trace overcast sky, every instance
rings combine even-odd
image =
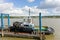
[[[30,12],[32,16],[39,16],[37,15],[41,12],[43,16],[50,15],[60,15],[60,0],[0,0],[0,13],[10,14],[12,16],[27,16],[29,11],[29,7],[30,8]]]

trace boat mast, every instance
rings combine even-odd
[[[30,8],[29,11],[28,20],[30,17]]]
[[[28,23],[31,23],[30,11],[30,8],[29,10],[28,19]]]

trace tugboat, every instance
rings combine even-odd
[[[32,22],[32,18],[30,16],[30,8],[29,11],[29,15],[27,19],[26,20],[28,21],[25,21],[25,18],[23,22],[19,22],[17,21],[13,23],[13,26],[9,27],[11,33],[12,32],[18,32],[29,33],[31,34],[34,30],[34,24]]]

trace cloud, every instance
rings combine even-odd
[[[15,8],[13,3],[0,3],[0,13],[2,13],[9,14],[14,16],[17,15],[18,17],[18,15],[23,13],[23,11],[19,8]]]
[[[4,3],[0,4],[0,9],[4,10],[9,9],[11,9],[13,7],[13,3]]]
[[[26,6],[20,8],[14,7],[14,3],[5,3],[3,2],[5,1],[1,0],[0,7],[0,13],[7,13],[11,15],[12,16],[28,16],[29,12],[29,8],[30,8],[30,12],[32,16],[38,16],[41,11],[42,15],[42,16],[51,15],[60,15],[60,1],[58,0],[48,0],[40,1],[40,6],[34,6],[30,7],[26,5]],[[29,1],[34,2],[35,0],[32,1],[32,0]]]
[[[40,2],[40,6],[38,7],[43,8],[55,8],[60,6],[60,0],[45,0]]]
[[[29,2],[34,2],[36,0],[26,0]]]
[[[7,10],[11,10],[13,7],[13,3],[4,3],[0,4],[0,13],[2,13]]]
[[[51,13],[46,10],[48,9],[41,9],[37,8],[37,6],[32,7],[26,6],[22,9],[26,12],[28,12],[26,14],[30,13],[29,12],[29,8],[30,10],[30,12],[32,16],[39,16],[40,11],[42,14],[42,16],[47,15],[49,14],[47,13]]]
[[[36,17],[41,10],[36,8],[38,7],[36,6],[33,7],[25,6],[21,8],[14,7],[14,3],[8,3],[4,2],[6,3],[2,2],[4,3],[0,3],[0,13],[10,14],[12,16],[28,16],[29,12],[29,8],[30,8],[31,14],[32,16],[36,15]],[[30,0],[30,2],[36,1],[34,0]]]
[[[36,7],[40,9],[42,9],[49,13],[45,15],[60,15],[60,0],[44,0],[44,1],[40,1],[40,6]],[[47,10],[47,11],[46,10]]]
[[[3,3],[4,1],[5,0],[0,0],[0,3]]]
[[[0,5],[0,13],[10,14],[12,16],[28,16],[29,12],[29,8],[30,8],[31,17],[32,16],[38,16],[40,12],[44,14],[41,15],[46,15],[47,13],[49,12],[45,9],[46,10],[40,9],[38,9],[37,6],[29,7],[29,6],[25,6],[21,8],[17,8],[13,6],[15,5],[12,3],[3,3],[1,4]],[[45,13],[46,13],[46,14],[45,14]]]
[[[6,9],[8,10],[4,10],[3,13],[9,13],[14,14],[12,13],[16,14],[20,14],[24,12],[20,9]]]

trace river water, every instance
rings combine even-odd
[[[50,35],[48,36],[48,35],[46,35],[46,40],[60,40],[60,18],[42,18],[42,26],[48,26],[48,27],[52,27],[55,30],[55,33],[53,35]],[[15,21],[23,21],[23,19],[20,18],[13,18],[13,19],[12,18],[10,19],[10,25],[13,25],[13,22],[15,22]],[[39,19],[37,18],[33,18],[32,21],[34,23],[35,26],[39,26]],[[23,38],[7,38],[7,40],[12,39],[13,40],[15,39],[15,40],[19,40]],[[4,25],[7,25],[8,22],[7,22],[7,19],[4,19]],[[6,39],[5,37],[4,39]],[[26,38],[25,40],[27,40]],[[1,23],[0,23],[1,26]],[[0,21],[1,22],[1,21]],[[1,38],[0,38],[1,39]]]

